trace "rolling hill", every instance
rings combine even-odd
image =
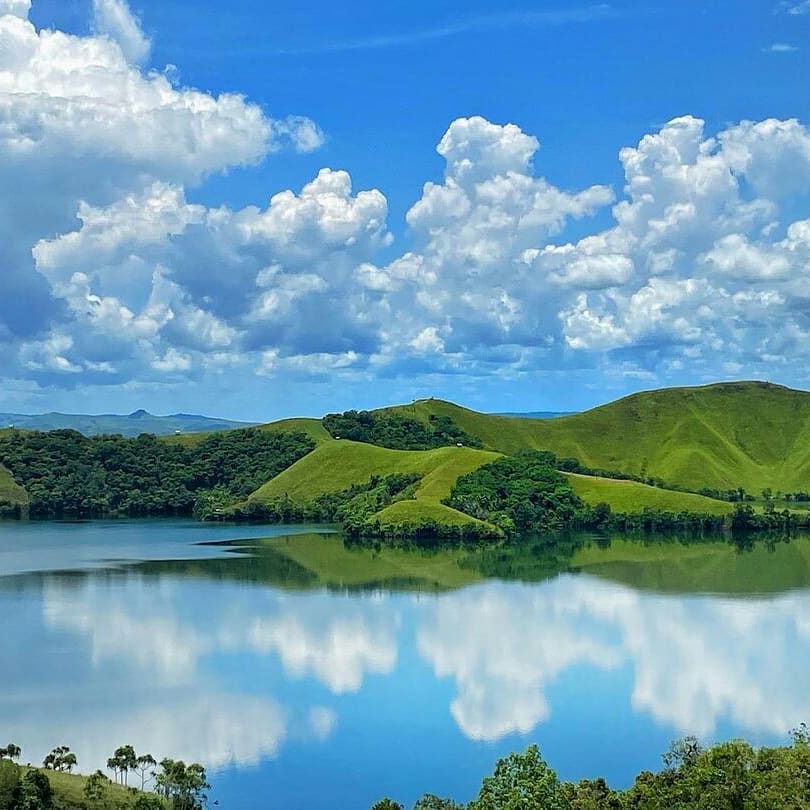
[[[622,513],[631,513],[646,509],[674,512],[690,512],[714,515],[724,515],[733,512],[733,504],[691,493],[658,488],[636,482],[567,473],[566,476],[577,495],[587,504],[595,505],[601,502],[609,504],[613,512]]]
[[[337,492],[358,484],[364,484],[374,475],[383,476],[395,473],[417,473],[423,476],[414,499],[391,504],[376,515],[382,526],[430,520],[452,525],[476,524],[480,522],[441,503],[449,494],[453,484],[458,478],[497,458],[498,454],[464,447],[446,447],[424,451],[393,450],[346,440],[328,440],[250,495],[250,500],[267,501],[287,496],[294,501],[303,501],[327,492]]]
[[[742,488],[757,494],[764,488],[785,491],[810,491],[810,393],[761,382],[739,382],[691,388],[674,388],[638,393],[582,413],[549,420],[538,420],[481,414],[441,400],[429,399],[389,409],[425,421],[432,414],[447,415],[465,431],[481,439],[487,449],[511,454],[523,448],[551,450],[560,457],[575,457],[591,468],[658,477],[675,486],[693,490]]]
[[[638,393],[585,412],[546,420],[479,413],[443,400],[427,399],[380,410],[430,422],[432,416],[448,416],[462,431],[481,440],[484,450],[454,446],[418,451],[395,450],[331,437],[319,419],[286,419],[257,427],[268,432],[301,431],[314,438],[316,449],[255,491],[249,499],[266,502],[287,495],[296,501],[366,483],[373,476],[415,472],[423,477],[414,499],[395,502],[375,515],[382,526],[431,520],[454,525],[469,524],[473,519],[442,504],[457,478],[500,456],[528,448],[553,451],[559,458],[576,457],[587,467],[658,478],[679,489],[743,489],[758,495],[763,488],[785,492],[810,491],[810,393],[759,382],[739,382],[689,388],[674,388]],[[587,504],[608,503],[616,513],[649,509],[725,514],[733,508],[728,503],[673,489],[654,488],[640,483],[588,476],[568,475],[574,489]],[[0,467],[0,499],[24,505],[28,497],[5,470]],[[165,441],[194,444],[209,434],[205,432],[166,436]],[[142,428],[151,417],[143,412],[139,423]]]

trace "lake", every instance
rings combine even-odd
[[[230,526],[156,520],[71,523],[0,523],[0,741],[22,745],[24,761],[38,762],[54,745],[67,744],[77,753],[82,773],[102,768],[115,747],[129,743],[142,752],[204,763],[220,808],[367,808],[387,794],[409,806],[425,791],[469,801],[498,757],[534,742],[564,779],[604,776],[616,787],[627,786],[639,770],[658,768],[671,739],[694,733],[707,742],[743,735],[756,744],[783,743],[789,730],[810,717],[810,538],[738,550],[726,544],[572,540],[568,552],[552,554],[541,544],[513,551],[421,553],[349,546],[327,527]]]

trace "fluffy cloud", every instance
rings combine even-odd
[[[237,94],[215,96],[174,85],[165,75],[140,69],[150,44],[124,0],[94,0],[94,36],[78,37],[32,27],[26,0],[0,0],[0,186],[21,191],[0,198],[0,265],[6,294],[0,297],[0,343],[5,343],[3,375],[59,386],[137,383],[176,384],[227,373],[323,381],[332,373],[348,381],[379,377],[430,378],[436,374],[507,378],[552,369],[603,369],[665,382],[690,369],[690,378],[723,376],[731,368],[768,377],[777,361],[799,379],[807,373],[806,287],[810,132],[797,120],[742,121],[710,136],[698,117],[678,117],[618,153],[626,181],[621,193],[599,183],[580,189],[561,189],[538,172],[539,140],[516,126],[473,117],[454,120],[436,147],[446,166],[441,182],[428,181],[407,214],[404,245],[393,252],[385,197],[378,189],[354,191],[348,172],[326,168],[300,189],[274,193],[265,208],[217,208],[188,203],[186,188],[229,166],[250,166],[280,147],[309,152],[324,141],[312,120],[294,116],[275,121]]]
[[[72,230],[77,212],[125,204],[130,195],[139,196],[153,183],[194,184],[228,167],[255,164],[271,151],[286,145],[306,152],[319,144],[322,136],[311,120],[295,117],[278,121],[268,118],[259,107],[234,94],[211,95],[192,89],[175,87],[166,75],[141,70],[131,62],[145,55],[146,41],[124,0],[96,0],[96,35],[79,37],[52,30],[36,30],[27,17],[30,3],[17,0],[0,2],[0,188],[15,190],[0,196],[0,262],[4,291],[0,299],[0,339],[15,343],[53,330],[46,341],[62,330],[77,330],[70,307],[66,307],[64,291],[53,287],[34,267],[31,251],[39,240]],[[84,262],[79,272],[92,268]]]
[[[118,43],[127,59],[134,64],[140,64],[146,61],[151,50],[151,42],[141,29],[140,24],[135,18],[124,0],[93,0],[94,27],[98,33],[108,36]]]

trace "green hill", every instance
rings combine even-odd
[[[761,382],[739,382],[691,388],[675,388],[639,393],[579,414],[548,420],[537,420],[480,414],[440,400],[422,400],[392,409],[425,421],[431,413],[449,416],[465,431],[480,438],[487,448],[510,454],[524,448],[551,450],[560,457],[575,457],[588,467],[658,477],[675,486],[696,490],[706,487],[716,489],[744,488],[757,495],[762,488],[785,491],[810,491],[810,393]]]
[[[646,509],[674,512],[689,512],[716,515],[730,514],[733,510],[733,504],[695,494],[663,489],[636,482],[580,475],[568,473],[566,475],[577,495],[587,504],[595,505],[601,502],[609,504],[613,512],[622,513],[632,513]]]
[[[464,447],[445,447],[427,451],[412,451],[392,450],[358,442],[330,440],[319,445],[316,449],[271,480],[251,495],[250,500],[269,501],[286,496],[295,501],[309,500],[321,494],[344,490],[354,485],[364,484],[373,476],[385,476],[396,473],[415,473],[423,476],[413,500],[393,503],[376,515],[383,526],[432,520],[451,525],[461,525],[480,522],[443,504],[441,500],[448,496],[454,482],[460,477],[497,458],[498,454]]]

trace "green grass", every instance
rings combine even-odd
[[[674,388],[636,394],[583,413],[550,420],[537,420],[480,414],[440,400],[424,400],[392,409],[425,421],[432,414],[448,415],[465,431],[480,438],[487,448],[510,454],[523,448],[548,449],[563,457],[575,457],[588,467],[659,477],[671,484],[695,490],[705,487],[723,489],[741,486],[754,494],[765,488],[784,491],[810,490],[810,393],[759,382],[741,382],[690,388]]]
[[[338,491],[367,482],[372,475],[382,476],[394,473],[418,473],[423,477],[414,499],[401,501],[390,505],[376,515],[382,527],[387,527],[430,520],[447,525],[459,526],[479,521],[442,504],[458,478],[498,458],[500,454],[468,448],[449,447],[426,451],[399,451],[346,440],[326,442],[251,495],[250,500],[268,501],[288,495],[293,501],[305,501],[324,493]],[[574,475],[568,475],[575,492],[589,505],[607,502],[615,512],[636,512],[646,508],[668,511],[689,511],[720,515],[732,511],[731,504],[693,494],[660,489],[634,482]]]
[[[498,454],[465,447],[445,447],[427,451],[411,451],[393,450],[346,440],[333,440],[319,445],[316,449],[253,493],[249,500],[267,501],[286,496],[299,502],[311,499],[321,494],[340,491],[367,482],[373,475],[382,476],[398,473],[415,473],[423,476],[414,500],[395,503],[378,513],[381,524],[387,526],[431,520],[450,525],[478,523],[475,519],[442,504],[441,500],[448,496],[456,479],[497,458]]]
[[[63,773],[40,768],[39,770],[47,776],[54,792],[54,807],[60,810],[83,810],[89,806],[83,792],[88,778],[84,775]],[[134,806],[139,791],[134,792],[126,787],[110,783],[106,785],[104,803],[91,806],[96,807],[110,808],[114,807],[123,810]],[[130,787],[140,783],[138,778],[132,773]],[[21,766],[21,777],[28,770],[26,766]],[[164,801],[164,805],[168,810],[169,804]]]
[[[566,474],[573,489],[584,502],[593,506],[601,502],[609,504],[613,512],[622,513],[638,512],[646,508],[663,511],[680,512],[686,511],[690,512],[715,515],[725,515],[733,511],[733,504],[694,494],[662,489],[635,482],[571,474]]]
[[[0,465],[0,503],[7,503],[15,506],[17,505],[25,507],[29,505],[29,498],[28,494],[24,488],[18,485],[6,468]]]
[[[637,588],[665,592],[687,592],[739,594],[777,593],[810,587],[810,538],[801,537],[769,547],[761,542],[749,551],[739,551],[728,543],[719,542],[685,545],[675,542],[640,543],[638,538],[614,539],[606,549],[593,544],[575,552],[571,566],[587,573]]]

